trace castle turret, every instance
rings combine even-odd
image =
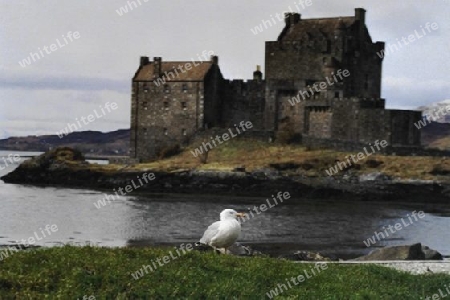
[[[287,27],[293,26],[294,25],[298,23],[301,19],[301,15],[298,13],[285,13],[285,22]]]
[[[263,75],[261,71],[259,70],[261,69],[260,65],[257,65],[257,69],[253,74],[253,80],[260,82],[262,81]]]
[[[365,24],[365,18],[366,10],[362,8],[356,8],[355,11],[355,20],[358,21],[359,21],[359,32],[361,36],[364,32]]]
[[[360,24],[365,24],[365,16],[366,10],[362,8],[356,8],[355,11],[355,19],[356,21],[360,21],[362,23]]]
[[[154,73],[155,77],[161,77],[162,73],[161,74],[162,62],[162,58],[160,57],[154,57]]]
[[[149,62],[149,57],[143,56],[141,57],[140,58],[140,67],[142,67],[148,64]]]

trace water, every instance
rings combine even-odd
[[[6,245],[38,235],[41,239],[35,245],[51,246],[63,243],[90,243],[102,246],[151,245],[177,245],[183,243],[197,241],[209,224],[218,219],[219,212],[225,208],[232,208],[247,213],[248,208],[265,203],[266,198],[246,198],[211,196],[173,195],[144,195],[125,197],[99,209],[93,205],[104,196],[104,191],[6,184],[0,181],[0,245]],[[377,231],[382,231],[384,226],[392,225],[404,221],[408,226],[378,243],[374,247],[420,242],[450,256],[450,204],[408,204],[406,199],[401,199],[404,203],[372,202],[367,203],[346,201],[341,199],[325,200],[299,198],[286,200],[281,204],[267,210],[243,224],[241,243],[252,245],[256,248],[273,254],[286,253],[292,250],[314,250],[345,257],[350,257],[365,253],[374,248],[367,248],[363,242]],[[9,152],[0,150],[0,176],[12,171],[18,164],[6,166],[3,157],[8,156]],[[53,224],[57,225],[58,231],[42,238],[41,228]],[[425,218],[412,222],[406,216],[422,209],[426,214]],[[37,153],[17,153],[21,155],[34,155]]]

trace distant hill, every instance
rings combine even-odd
[[[422,144],[428,147],[433,148],[438,148],[444,150],[450,150],[450,123],[441,123],[433,122],[422,128]]]
[[[438,112],[440,108],[444,108],[445,109],[449,106],[450,106],[450,100],[444,100],[444,101],[433,103],[429,105],[419,107],[416,109],[422,111],[423,115],[425,116],[427,115],[433,117]],[[447,113],[446,109],[444,112],[445,112],[438,115],[443,117],[433,121],[440,123],[450,123],[450,113]]]
[[[67,146],[78,149],[85,154],[88,154],[94,156],[109,156],[113,155],[118,156],[127,156],[129,151],[130,132],[129,128],[105,133],[97,131],[93,131],[73,132],[62,138],[60,138],[56,135],[30,136],[24,137],[13,137],[0,140],[0,150],[25,151],[45,151],[60,146]]]
[[[129,153],[130,129],[123,129],[115,131],[104,133],[97,131],[92,131],[74,132],[60,139],[57,135],[34,136],[22,137],[13,137],[6,139],[0,140],[0,150],[25,151],[45,151],[60,146],[67,146],[78,149],[84,153],[93,156],[127,156]],[[424,146],[443,149],[450,149],[450,123],[439,123],[433,122],[422,128],[422,142]]]

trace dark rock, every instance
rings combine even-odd
[[[383,164],[384,162],[376,160],[377,159],[368,159],[365,163],[366,166],[370,168],[376,168]]]
[[[449,168],[442,164],[438,164],[438,165],[433,166],[432,170],[429,172],[431,175],[435,175],[446,176],[450,175],[450,168]]]
[[[245,246],[240,244],[241,243],[235,243],[226,250],[228,250],[227,254],[229,254],[239,256],[258,256],[263,255],[262,253],[258,251],[253,249],[249,246]],[[217,253],[224,254],[224,249],[215,249],[212,247],[208,245],[198,242],[194,244],[194,250],[201,251],[216,251]]]
[[[425,260],[443,260],[443,256],[438,251],[431,249],[427,246],[422,246],[422,250],[425,256]]]
[[[246,170],[245,166],[239,166],[235,168],[231,171],[236,172],[245,172]]]
[[[312,252],[306,251],[296,251],[295,253],[280,256],[279,258],[281,258],[296,261],[331,261],[332,259],[324,256],[319,253]]]
[[[314,165],[312,163],[304,162],[306,163],[302,163],[298,166],[302,169],[306,171],[308,171],[314,168]]]
[[[270,167],[275,169],[279,171],[294,170],[299,168],[300,166],[300,164],[291,162],[286,162],[288,163],[281,163],[271,164],[269,165]]]
[[[442,257],[437,251],[432,250],[427,247],[424,247],[419,243],[411,245],[403,246],[394,246],[386,247],[381,249],[377,249],[368,254],[368,255],[356,258],[355,261],[378,261],[401,260],[430,260],[432,256],[435,261],[439,256]]]

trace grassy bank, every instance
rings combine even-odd
[[[202,164],[191,152],[195,147],[186,148],[178,155],[151,163],[134,165],[126,168],[130,170],[145,170],[150,169],[160,171],[173,171],[183,169],[216,170],[231,170],[236,167],[244,165],[248,171],[259,169],[281,164],[292,164],[292,169],[286,170],[288,173],[314,177],[319,176],[328,176],[326,172],[330,167],[334,167],[337,161],[345,161],[347,156],[356,153],[338,152],[331,150],[310,150],[299,145],[286,145],[257,141],[250,142],[246,140],[232,140],[210,151],[206,165]],[[356,163],[353,171],[359,174],[370,173],[378,171],[397,178],[408,179],[412,178],[417,179],[450,181],[450,159],[438,157],[423,157],[415,156],[407,157],[378,155],[374,154]],[[122,170],[124,166],[116,165],[95,167],[105,171],[111,171]],[[344,171],[338,174],[343,175]]]
[[[280,283],[286,284],[286,279],[310,272],[313,265],[298,264],[267,258],[241,258],[193,251],[179,257],[136,280],[130,275],[141,267],[169,254],[170,249],[108,249],[92,247],[79,248],[66,247],[15,253],[0,262],[0,299],[53,299],[81,299],[85,296],[94,296],[99,299],[269,299],[266,294]],[[306,280],[281,293],[279,299],[419,299],[436,293],[450,282],[450,275],[431,275],[415,276],[376,266],[338,266],[329,264],[327,268]]]

